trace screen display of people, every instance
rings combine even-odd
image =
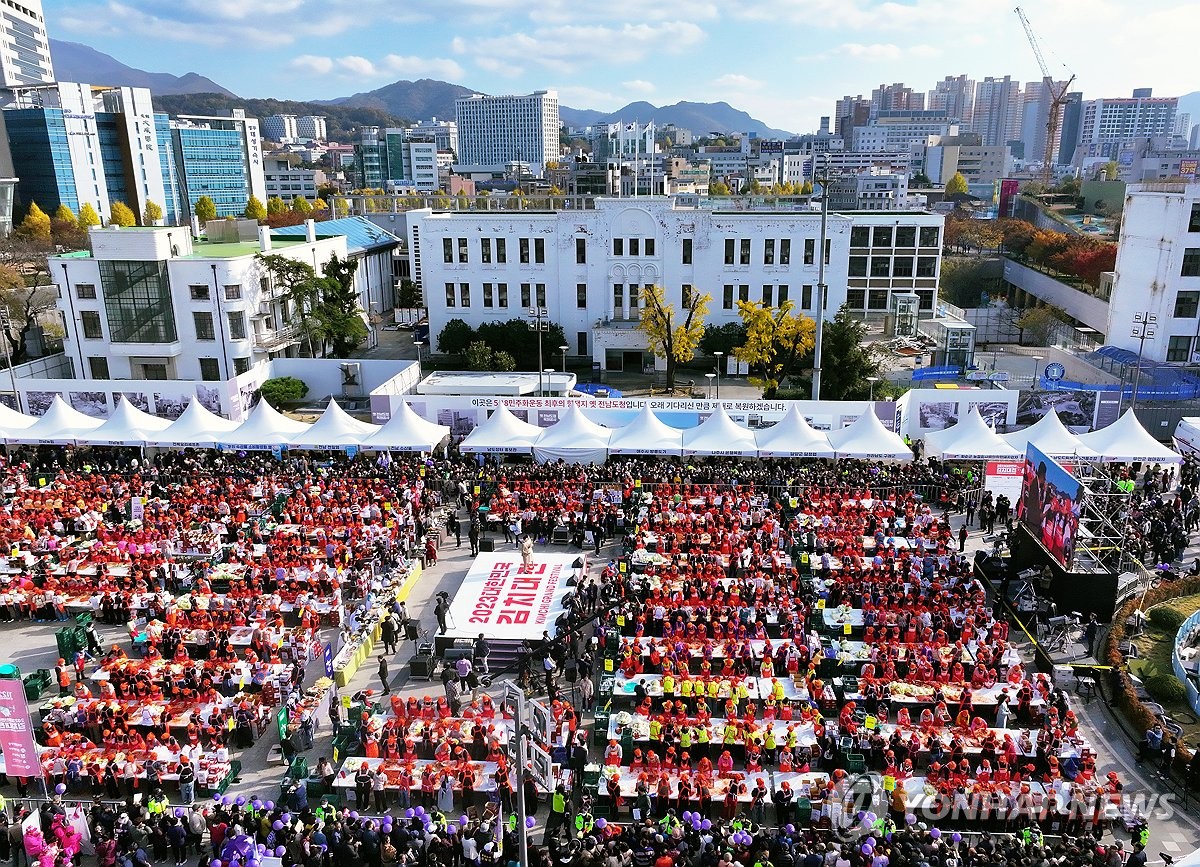
[[[1083,488],[1079,481],[1064,467],[1046,455],[1033,444],[1028,444],[1024,467],[1023,491],[1019,504],[1017,517],[1055,560],[1066,568],[1073,559]]]

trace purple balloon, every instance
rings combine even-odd
[[[351,811],[350,814],[350,818],[354,819],[358,819],[359,815],[357,811]]]
[[[860,851],[865,855],[869,855],[872,853],[873,849],[868,843],[863,843],[860,848]]]
[[[277,819],[272,823],[272,828],[277,831],[283,830],[284,824],[281,820]]]
[[[693,815],[691,811],[684,811],[682,815],[682,821],[685,822],[690,823]]]
[[[61,784],[56,785],[54,791],[55,793],[60,795],[65,793],[68,790],[65,784],[59,783]]]
[[[222,795],[219,793],[217,793],[213,795],[213,800],[218,803],[222,801]]]
[[[796,831],[794,824],[789,824],[785,826],[785,831],[789,834],[794,834]]]
[[[602,830],[606,828],[607,822],[604,817],[600,817],[595,820],[595,827],[596,827]]]
[[[701,822],[701,829],[705,831],[711,830],[712,826],[711,820],[707,819],[703,819]]]
[[[951,836],[952,842],[956,844],[960,843],[962,839],[962,835],[958,832],[954,832]]]
[[[275,805],[273,801],[268,801],[264,804],[268,810],[273,810]]]
[[[251,803],[252,808],[256,810],[261,809],[263,805],[262,800],[255,798]]]
[[[210,863],[210,867],[222,867],[222,862],[218,859],[213,859]]]
[[[873,849],[877,843],[873,837],[868,837],[864,839],[863,844],[864,845],[868,846]]]
[[[911,813],[907,813],[905,816],[905,821],[907,825],[911,826],[916,824],[918,820],[915,814]]]
[[[697,831],[701,830],[701,820],[693,816],[690,826],[693,830]]]
[[[277,846],[275,850],[276,856],[283,856],[287,849],[283,846]]]
[[[284,823],[290,823],[292,818],[290,813],[284,813],[281,818]]]
[[[447,830],[450,835],[457,835],[459,830],[458,825],[449,825]]]
[[[463,814],[460,818],[460,825],[466,827],[469,823],[469,817]]]
[[[222,805],[227,806],[233,805],[234,801],[233,796],[225,795],[221,799]]]
[[[265,854],[267,850],[265,844],[257,844],[256,851],[260,854]]]
[[[238,807],[245,805],[247,798],[244,796],[239,795],[236,799],[235,803]]]
[[[532,816],[528,816],[525,821],[526,827],[530,829],[534,828],[536,824],[536,819]]]
[[[930,830],[930,836],[934,839],[940,838],[941,834],[941,829],[935,827]]]
[[[411,819],[415,817],[415,811],[411,808],[407,808],[404,813],[404,818]]]

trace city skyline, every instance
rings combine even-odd
[[[603,4],[583,6],[552,0],[533,6],[514,0],[413,0],[399,9],[384,0],[106,0],[44,0],[47,29],[53,38],[83,42],[139,69],[176,73],[197,72],[244,97],[328,99],[374,89],[398,79],[436,78],[494,94],[556,89],[564,106],[612,111],[636,99],[661,104],[725,101],[778,129],[810,132],[841,96],[869,92],[881,83],[901,82],[925,93],[945,76],[963,73],[976,80],[1008,74],[1024,83],[1042,77],[1010,0],[879,2],[872,0],[800,0],[660,2],[631,22],[619,7]],[[1168,0],[1141,2],[1133,16],[1128,2],[1070,0],[1028,10],[1053,75],[1065,78],[1064,64],[1079,77],[1073,87],[1088,98],[1128,96],[1134,87],[1152,87],[1156,96],[1181,96],[1200,87],[1186,63],[1163,63],[1162,57],[1186,56],[1188,6]],[[779,39],[780,31],[799,37]]]

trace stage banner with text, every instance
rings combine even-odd
[[[524,566],[519,553],[482,554],[476,558],[451,603],[448,635],[475,638],[480,632],[490,638],[539,640],[544,629],[553,633],[553,624],[564,611],[563,598],[570,590],[566,582],[572,577],[575,555],[543,554],[539,549],[528,568]]]
[[[1007,461],[987,461],[985,471],[985,489],[993,493],[993,502],[1001,495],[1006,496],[1014,511],[1021,495],[1024,470],[1024,462],[1019,460]]]
[[[22,681],[18,679],[0,679],[0,749],[5,761],[5,771],[9,776],[32,777],[41,777],[42,773]]]

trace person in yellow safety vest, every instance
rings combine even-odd
[[[802,574],[808,572],[809,562],[809,556],[808,552],[802,552],[800,556],[800,562]]]
[[[704,749],[701,754],[703,756],[707,756],[707,749],[710,739],[709,729],[707,725],[701,725],[697,731],[697,744],[702,745]]]
[[[747,686],[743,683],[739,682],[736,688],[736,696],[739,702],[748,699],[749,693]]]
[[[154,793],[147,802],[146,808],[148,813],[152,816],[161,815],[165,813],[169,803],[167,798],[161,789],[156,789]]]
[[[798,744],[799,735],[793,726],[789,726],[787,732],[787,747],[794,749]]]
[[[734,744],[737,739],[737,729],[735,725],[732,721],[727,721],[723,731],[723,742],[727,745]]]
[[[679,739],[680,747],[681,751],[689,751],[692,745],[692,730],[690,726],[686,726],[681,729]]]
[[[720,687],[720,682],[715,679],[708,681],[707,690],[708,697],[715,699],[719,697]]]
[[[773,681],[772,692],[772,696],[778,701],[784,700],[785,690],[782,682],[777,679]]]
[[[648,729],[649,735],[649,740],[653,742],[661,742],[662,738],[662,723],[656,718],[652,718],[649,723]]]
[[[673,675],[669,674],[664,674],[662,678],[662,687],[664,695],[673,695],[675,691],[675,679]]]
[[[768,726],[763,739],[763,744],[764,748],[767,752],[769,758],[773,760],[774,754],[777,748],[777,744],[774,732],[773,726]]]
[[[685,678],[681,680],[680,687],[680,692],[683,697],[690,698],[693,694],[693,680]]]

